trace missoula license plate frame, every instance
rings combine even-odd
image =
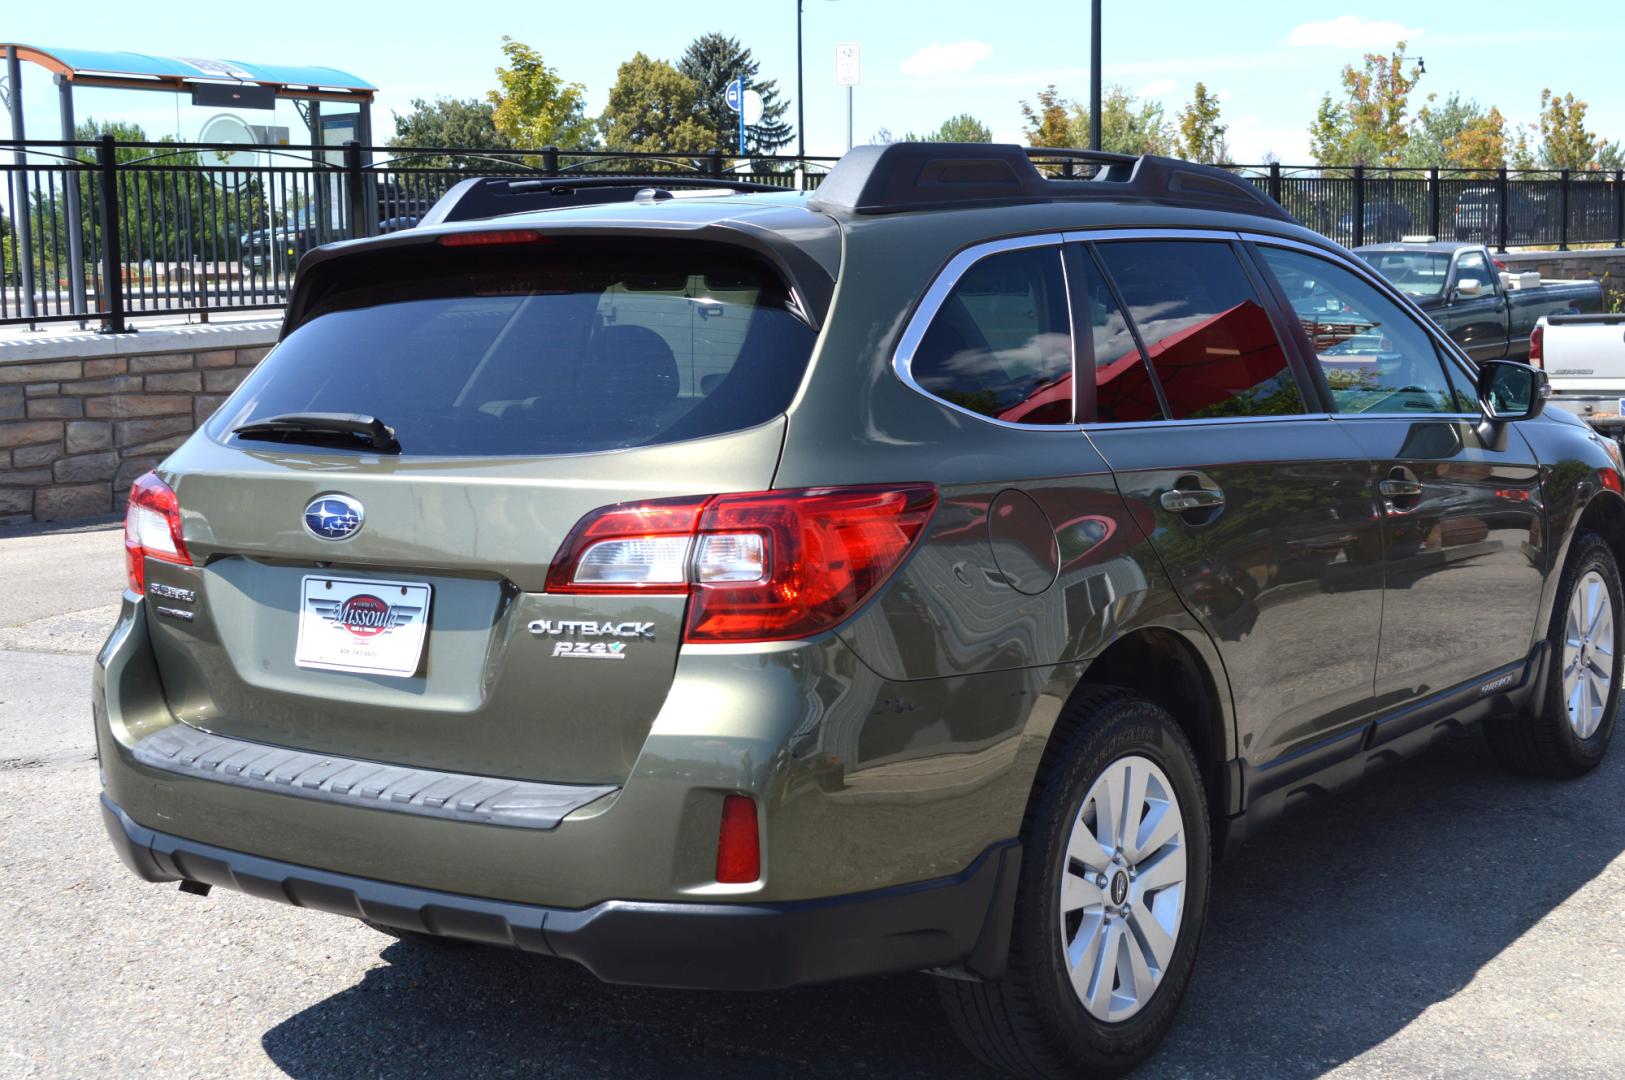
[[[301,580],[297,638],[294,661],[301,668],[405,678],[414,676],[421,666],[426,640],[433,586],[426,583],[307,574]]]

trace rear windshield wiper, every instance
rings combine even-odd
[[[395,430],[375,417],[363,414],[331,413],[289,413],[264,418],[234,428],[232,433],[240,438],[324,444],[334,442],[336,437],[341,440],[357,440],[367,443],[376,453],[399,454],[402,448],[395,437]]]

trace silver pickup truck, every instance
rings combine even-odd
[[[1538,321],[1530,339],[1530,362],[1547,370],[1551,390],[1550,405],[1574,413],[1597,429],[1617,437],[1625,435],[1625,313],[1608,314],[1570,314],[1546,316]]]

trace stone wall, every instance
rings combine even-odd
[[[0,340],[0,525],[104,515],[121,510],[131,482],[161,461],[218,407],[276,341],[276,323],[154,329],[123,335],[74,334]]]

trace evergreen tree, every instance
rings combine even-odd
[[[760,63],[737,39],[718,33],[708,33],[697,38],[689,45],[676,65],[678,71],[694,83],[697,89],[695,118],[704,129],[718,133],[724,148],[736,146],[739,116],[726,105],[726,87],[736,78],[743,78],[745,87],[761,94],[764,113],[759,123],[745,131],[745,153],[750,154],[769,154],[793,141],[794,131],[786,116],[790,103],[781,100],[776,80],[759,80]]]

